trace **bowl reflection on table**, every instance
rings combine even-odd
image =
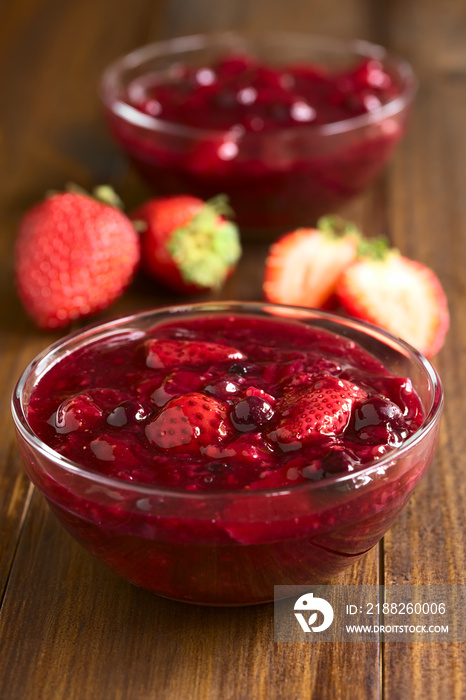
[[[79,331],[48,348],[31,363],[18,382],[11,402],[21,456],[27,473],[63,525],[90,552],[125,579],[158,594],[177,600],[212,605],[245,605],[273,600],[273,585],[321,584],[350,565],[377,543],[406,504],[416,485],[433,460],[443,400],[441,383],[432,365],[414,349],[373,326],[318,311],[256,304],[227,302],[167,308],[142,313]],[[422,402],[425,418],[420,428],[400,446],[359,471],[292,486],[251,491],[191,491],[153,486],[107,477],[84,468],[50,449],[32,430],[28,420],[28,398],[41,377],[65,355],[89,343],[123,331],[145,331],[164,321],[177,319],[178,324],[201,313],[247,315],[278,319],[284,317],[352,339],[382,362],[395,375],[409,377]]]

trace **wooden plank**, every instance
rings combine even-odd
[[[256,0],[252,2],[230,2],[222,0],[213,3],[209,0],[173,0],[169,5],[161,31],[164,36],[182,35],[213,30],[231,29],[300,31],[332,37],[359,38],[370,39],[374,32],[375,13],[371,11],[371,5],[363,0],[349,0],[344,3],[335,4],[326,0],[315,0],[312,4],[305,0],[289,0],[285,6],[281,0]]]
[[[275,644],[273,640],[273,605],[227,609],[192,606],[165,600],[136,588],[116,577],[81,549],[61,527],[48,510],[41,496],[35,493],[15,561],[0,619],[0,697],[15,700],[38,698],[79,700],[84,697],[142,700],[171,700],[178,698],[235,700],[239,698],[264,699],[352,699],[356,695],[372,700],[378,698],[378,649],[376,644]],[[377,577],[378,557],[376,549],[338,580],[349,585],[364,583]]]
[[[87,75],[77,61],[74,70],[76,97],[74,106],[68,112],[66,92],[71,86],[65,78],[68,62],[62,58],[71,54],[58,27],[63,26],[65,37],[73,34],[76,23],[82,24],[79,14],[80,3],[63,6],[58,13],[56,3],[24,0],[8,4],[3,9],[0,31],[0,84],[3,97],[0,121],[0,157],[4,167],[0,176],[0,291],[2,302],[0,309],[0,349],[2,356],[0,367],[0,391],[3,398],[0,408],[0,417],[3,427],[0,456],[0,601],[3,596],[29,500],[29,484],[19,463],[10,410],[10,397],[16,379],[35,355],[59,336],[37,332],[24,314],[14,289],[12,256],[17,224],[22,213],[30,202],[42,196],[47,187],[62,185],[64,178],[78,179],[83,170],[93,174],[96,165],[91,141],[87,148],[89,162],[84,166],[81,153],[76,153],[76,159],[68,158],[62,147],[64,129],[73,127],[73,121],[82,130],[88,119],[78,108],[84,103],[94,116],[99,108],[94,86],[101,68],[99,64],[93,81],[90,74],[95,59],[88,55]],[[80,39],[94,41],[95,55],[102,55],[96,48],[102,43],[103,61],[108,59],[105,50],[109,43],[103,41],[105,24],[105,11],[97,24],[86,22]],[[124,26],[119,24],[121,33],[116,32],[116,38],[124,42]],[[93,94],[93,99],[87,99],[86,92]]]
[[[464,354],[466,346],[464,279],[466,208],[466,187],[464,177],[466,142],[464,123],[466,100],[464,77],[466,66],[465,34],[466,18],[462,4],[447,0],[440,13],[437,3],[392,3],[388,20],[391,45],[411,59],[421,82],[410,131],[404,148],[394,162],[388,203],[390,235],[403,252],[428,264],[437,272],[446,290],[451,310],[451,328],[446,345],[435,362],[444,383],[446,402],[439,446],[435,462],[418,489],[412,501],[385,538],[385,583],[442,584],[456,585],[465,583],[466,531],[464,509],[466,486],[463,476],[466,468],[464,422],[464,403],[461,393],[465,371]],[[463,644],[432,643],[428,644],[387,644],[384,651],[384,691],[387,698],[422,698],[427,697],[464,698],[466,694],[466,661]]]

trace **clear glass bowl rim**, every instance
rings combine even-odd
[[[104,487],[129,491],[133,495],[168,497],[192,502],[198,500],[204,503],[230,497],[251,499],[272,496],[283,496],[300,491],[316,491],[355,480],[362,480],[383,469],[387,472],[392,464],[414,449],[438,423],[443,409],[444,395],[441,380],[434,366],[417,350],[392,334],[373,325],[365,322],[316,309],[255,302],[221,301],[159,307],[87,326],[65,336],[46,348],[30,362],[15,385],[11,399],[11,407],[14,423],[20,435],[32,448],[57,467]],[[86,469],[56,452],[39,438],[32,430],[26,418],[23,392],[28,379],[40,363],[45,363],[48,356],[54,356],[54,364],[66,356],[68,347],[82,338],[91,341],[108,336],[110,332],[130,328],[132,323],[151,318],[156,322],[161,317],[179,314],[205,314],[210,312],[235,313],[293,320],[306,319],[326,320],[364,333],[381,342],[400,350],[412,360],[420,365],[428,378],[432,389],[432,404],[421,427],[398,448],[390,452],[384,457],[367,465],[364,469],[346,474],[329,477],[317,482],[310,482],[275,488],[246,491],[236,490],[188,491],[166,487],[155,486],[104,476]],[[269,313],[275,309],[295,313],[295,318]],[[42,369],[41,376],[50,368],[50,364]]]
[[[249,132],[239,135],[230,130],[217,130],[186,126],[160,119],[144,114],[126,102],[115,98],[122,72],[129,68],[135,68],[146,61],[160,56],[179,53],[183,51],[204,48],[214,43],[220,43],[222,39],[235,38],[251,41],[255,40],[280,42],[287,41],[305,41],[312,47],[331,52],[340,52],[345,51],[355,56],[368,56],[384,61],[389,57],[396,66],[403,81],[404,89],[400,94],[373,112],[328,124],[313,126],[299,126],[299,134],[310,132],[316,135],[328,136],[347,132],[379,122],[400,112],[411,102],[416,92],[418,83],[410,64],[404,59],[387,50],[381,45],[358,39],[339,39],[297,32],[262,32],[258,34],[249,34],[231,31],[224,31],[178,37],[148,44],[137,49],[115,60],[104,70],[100,83],[100,96],[105,107],[118,117],[140,128],[187,138],[224,138],[232,135],[237,142],[243,138],[251,139],[272,138],[278,134],[296,133],[296,129],[290,128],[277,129],[269,132]]]

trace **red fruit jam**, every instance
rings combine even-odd
[[[188,191],[206,199],[222,191],[228,194],[239,223],[247,228],[278,227],[309,224],[322,214],[330,212],[366,187],[389,157],[405,131],[406,111],[402,100],[393,110],[386,110],[406,89],[402,79],[374,58],[365,58],[349,69],[330,71],[319,65],[296,63],[280,67],[269,65],[250,55],[228,55],[213,63],[191,67],[178,62],[168,70],[150,73],[131,79],[117,99],[156,121],[134,120],[134,125],[113,113],[111,103],[108,114],[113,132],[141,173],[159,193],[168,194]],[[356,117],[364,117],[360,122],[347,122]]]
[[[224,314],[195,316],[158,324],[149,330],[120,330],[75,349],[45,372],[31,393],[26,414],[33,431],[53,450],[81,466],[89,474],[84,487],[76,485],[73,473],[61,480],[32,466],[32,475],[64,524],[88,549],[130,581],[168,597],[212,604],[242,604],[272,599],[274,584],[318,582],[342,569],[376,543],[405,502],[429,460],[423,455],[415,464],[390,462],[391,477],[386,476],[386,467],[372,477],[349,482],[334,480],[339,476],[353,476],[397,448],[422,425],[425,413],[409,379],[393,375],[375,358],[350,339],[294,321]],[[320,483],[329,485],[320,491],[312,490]],[[130,496],[133,487],[139,487],[138,497]],[[23,453],[26,465],[35,461]]]

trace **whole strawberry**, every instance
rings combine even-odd
[[[20,223],[15,252],[15,273],[18,292],[25,309],[40,328],[49,329],[65,327],[76,319],[88,316],[107,307],[121,295],[130,282],[138,264],[140,256],[138,235],[128,218],[114,206],[96,200],[89,195],[79,192],[71,191],[51,195],[28,211]]]
[[[241,249],[237,227],[224,217],[228,210],[225,201],[221,196],[208,202],[190,195],[179,195],[150,199],[135,211],[131,216],[141,233],[141,263],[146,272],[160,283],[173,290],[183,293],[194,293],[220,287],[236,265],[241,255]]]

